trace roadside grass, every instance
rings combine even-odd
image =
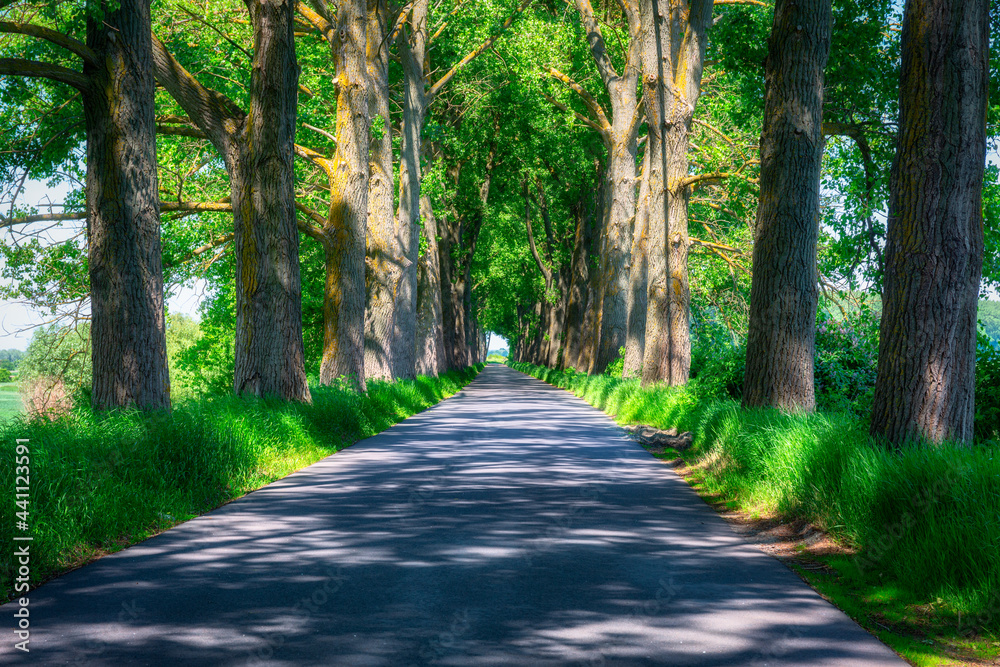
[[[434,378],[422,376],[413,381],[369,382],[366,395],[338,387],[311,387],[313,403],[309,406],[276,400],[218,396],[189,400],[176,405],[171,413],[143,413],[135,410],[101,413],[80,409],[57,421],[16,419],[0,423],[0,444],[5,454],[0,473],[2,488],[7,492],[0,531],[0,545],[13,545],[16,520],[14,503],[16,438],[30,440],[30,497],[28,520],[31,536],[31,587],[111,552],[115,552],[281,478],[362,439],[367,438],[459,391],[481,371],[482,364]],[[14,558],[0,559],[0,593],[4,602],[14,596]]]
[[[733,400],[700,399],[696,387],[640,387],[638,381],[511,363],[513,368],[570,391],[614,417],[621,424],[644,424],[693,432],[693,446],[685,452],[666,454],[680,457],[694,469],[695,489],[747,514],[809,521],[845,546],[847,555],[821,557],[828,574],[801,571],[802,576],[859,622],[915,664],[941,664],[942,658],[961,654],[985,661],[1000,657],[1000,443],[994,441],[971,447],[914,447],[895,452],[884,449],[868,435],[865,422],[849,414],[786,415],[773,410],[744,410]]]
[[[15,382],[0,383],[0,422],[5,422],[23,413],[23,404]]]

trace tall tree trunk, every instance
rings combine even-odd
[[[320,376],[321,383],[330,384],[342,376],[363,390],[365,386],[364,357],[365,272],[366,223],[368,208],[369,171],[368,154],[370,122],[366,62],[366,0],[341,0],[336,15],[334,56],[338,89],[336,125],[337,144],[331,183],[331,201],[326,240],[327,286],[324,301],[324,345]]]
[[[976,316],[983,250],[982,188],[985,162],[985,126],[988,78],[988,3],[984,0],[907,0],[903,21],[899,133],[891,180],[878,370],[870,430],[895,446],[914,440],[970,442],[973,438]]]
[[[591,222],[596,228],[590,239],[586,260],[588,269],[587,296],[587,303],[581,328],[581,345],[576,368],[582,371],[590,369],[599,339],[602,303],[601,278],[600,266],[603,252],[603,222],[605,218],[605,208],[609,205],[610,189],[607,179],[603,179],[598,189],[596,210]]]
[[[222,94],[205,88],[173,58],[160,41],[153,38],[153,58],[157,79],[182,107],[223,158],[229,178],[234,221],[234,250],[237,268],[237,319],[234,387],[237,392],[258,395],[274,394],[288,400],[311,401],[304,370],[297,226],[295,217],[292,161],[298,77],[293,35],[293,4],[279,0],[247,2],[254,28],[254,64],[251,79],[251,112],[247,114]]]
[[[602,134],[608,153],[607,184],[610,194],[605,211],[604,230],[604,249],[601,256],[599,289],[600,309],[597,320],[599,329],[594,352],[588,370],[592,373],[600,373],[618,357],[620,348],[625,345],[627,325],[627,298],[631,227],[634,221],[636,202],[635,180],[636,134],[639,118],[637,91],[640,70],[639,43],[640,24],[638,14],[630,3],[622,3],[630,30],[625,65],[619,73],[608,54],[603,36],[589,0],[577,0],[576,4],[592,55],[609,97],[611,112],[610,122],[593,101],[588,104],[602,129]]]
[[[690,371],[689,292],[687,265],[689,242],[687,225],[689,192],[687,155],[691,121],[699,95],[708,26],[711,21],[712,0],[640,0],[644,96],[649,133],[647,149],[650,153],[649,188],[648,298],[642,380],[644,384],[661,381],[674,385],[686,384]]]
[[[297,65],[293,30],[294,4],[291,0],[248,1],[254,32],[254,53],[250,111],[246,119],[243,165],[247,190],[233,204],[252,215],[235,217],[235,245],[245,249],[236,255],[237,311],[234,385],[237,393],[280,396],[292,400],[311,400],[304,370],[298,230],[296,220],[293,165],[299,70]]]
[[[590,218],[581,202],[576,211],[576,225],[565,316],[565,351],[562,358],[561,368],[577,368],[582,342],[582,328],[585,312],[587,308],[588,280],[587,249],[590,243]]]
[[[166,352],[154,112],[155,83],[151,48],[150,5],[149,0],[122,0],[117,9],[106,14],[101,21],[88,18],[87,44],[98,56],[98,66],[85,65],[84,72],[90,82],[83,94],[87,139],[87,222],[92,318],[92,403],[97,409],[132,406],[147,409],[170,409],[169,381]]]
[[[384,0],[368,0],[367,46],[367,67],[369,79],[369,107],[373,124],[369,153],[370,166],[367,203],[368,211],[365,267],[366,293],[364,369],[366,379],[393,379],[396,327],[396,306],[404,259],[400,246],[394,217],[392,132],[389,108],[387,10]]]
[[[416,372],[438,373],[436,369],[430,372],[428,363],[419,361],[421,354],[431,353],[426,347],[427,338],[418,338],[418,281],[419,243],[421,219],[421,133],[426,111],[425,79],[423,68],[426,55],[428,0],[415,0],[408,24],[404,29],[399,48],[404,74],[404,97],[399,170],[398,243],[403,259],[399,288],[397,292],[393,366],[395,377],[412,378]]]
[[[460,270],[461,256],[462,220],[453,212],[442,220],[441,237],[439,247],[443,333],[446,365],[449,370],[461,368],[462,364],[459,351],[465,346],[465,333],[462,307],[464,296],[462,292],[464,273]]]
[[[416,357],[416,373],[435,376],[447,370],[446,355],[443,334],[441,267],[436,220],[427,195],[421,195],[421,216],[426,244],[426,251],[418,258],[418,267]]]
[[[627,301],[628,324],[623,369],[623,377],[641,377],[644,351],[647,305],[648,246],[649,228],[649,183],[648,179],[650,154],[648,147],[644,153],[635,223],[633,227],[631,255]]]
[[[832,19],[831,0],[777,0],[765,69],[766,91],[763,129],[760,142],[761,162],[760,191],[756,220],[743,404],[748,407],[772,406],[784,410],[812,410],[815,406],[814,379],[815,330],[818,293],[816,262],[818,231],[820,174],[823,149],[822,117],[824,72],[830,49]]]
[[[568,272],[563,266],[554,272],[554,289],[557,294],[556,300],[551,306],[548,333],[550,344],[546,365],[551,368],[560,368],[565,351],[565,325],[569,286],[569,279]]]
[[[612,108],[623,107],[619,114],[613,111],[615,128],[609,148],[609,185],[611,194],[604,231],[604,250],[601,260],[601,297],[600,334],[591,372],[600,374],[618,357],[620,348],[625,345],[627,328],[627,302],[632,228],[636,209],[636,143],[635,128],[632,122],[636,105],[636,81],[633,77],[627,94],[625,85],[615,86],[616,95],[612,97]],[[619,118],[627,114],[630,131],[618,132]],[[623,102],[615,103],[616,98],[624,98]]]

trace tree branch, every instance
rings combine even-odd
[[[760,0],[714,0],[713,6],[726,5],[752,5],[764,7],[772,10],[774,6]]]
[[[523,0],[517,11],[507,18],[497,31],[483,42],[480,46],[470,52],[457,63],[436,82],[431,87],[427,95],[428,104],[441,89],[466,65],[492,46],[503,33],[513,22],[519,14],[525,10],[534,0]]]
[[[332,179],[334,174],[333,167],[333,162],[318,152],[295,143],[294,150],[296,155],[315,164],[320,168]]]
[[[89,85],[89,78],[79,72],[61,66],[23,59],[15,58],[0,58],[0,75],[10,75],[43,78],[69,85],[85,93]]]
[[[83,43],[60,32],[45,27],[32,24],[5,22],[0,21],[0,33],[17,34],[43,39],[68,50],[82,59],[88,64],[96,68],[100,65],[97,54]]]
[[[580,15],[592,56],[605,85],[610,88],[612,81],[619,77],[608,54],[604,38],[594,14],[590,0],[576,0],[576,6]]]
[[[334,29],[332,23],[320,14],[301,1],[296,3],[296,11],[319,31],[326,41],[333,47],[336,40]]]
[[[558,101],[546,94],[542,93],[543,97],[549,102],[562,111],[573,114],[577,120],[599,133],[606,136],[607,134],[606,130],[599,125],[598,123],[578,112],[569,108],[568,106]]]
[[[551,269],[546,267],[538,252],[534,238],[530,217],[530,202],[527,181],[525,181],[524,186],[525,214],[525,218],[529,243],[529,247],[532,255],[542,274],[546,284],[547,289],[552,279]]]
[[[246,115],[240,107],[227,97],[200,84],[169,52],[161,41],[153,35],[152,46],[154,67],[156,79],[178,103],[224,158],[231,138],[243,124]]]
[[[609,136],[611,132],[612,128],[607,116],[599,103],[594,99],[592,95],[570,77],[555,68],[549,67],[545,70],[552,76],[558,79],[564,83],[580,96],[584,103],[588,108],[597,120],[598,124],[603,128],[601,131]]]
[[[684,178],[677,181],[675,187],[678,192],[687,187],[695,185],[702,182],[709,181],[722,180],[733,176],[735,174],[728,172],[714,172],[710,173],[693,175]]]

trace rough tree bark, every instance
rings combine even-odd
[[[591,223],[590,218],[581,201],[574,211],[576,220],[573,251],[570,269],[570,273],[564,329],[565,333],[565,350],[560,364],[560,368],[575,368],[580,354],[582,326],[585,311],[587,307],[588,283],[587,249],[590,243],[591,231]]]
[[[427,243],[425,251],[418,259],[416,354],[415,368],[417,373],[427,375],[437,375],[447,370],[443,332],[441,272],[441,260],[437,239],[438,235],[436,219],[429,198],[424,194],[420,198],[421,217],[423,230]]]
[[[985,131],[988,77],[988,4],[986,0],[908,0],[903,17],[899,132],[891,180],[878,370],[870,431],[896,446],[920,439],[938,443],[948,440],[970,443],[973,437],[976,315],[983,249],[982,189],[986,150]]]
[[[254,28],[254,66],[251,82],[251,109],[248,115],[228,98],[201,85],[167,50],[159,40],[153,38],[153,57],[157,80],[179,104],[223,158],[229,178],[234,224],[234,249],[237,265],[237,320],[234,389],[239,393],[279,396],[287,400],[311,401],[305,375],[301,319],[301,293],[292,169],[298,74],[294,48],[292,2],[277,0],[247,2]]]
[[[367,67],[369,79],[369,109],[374,127],[369,148],[370,165],[367,206],[368,210],[365,268],[366,292],[364,370],[366,379],[391,380],[394,376],[394,366],[396,327],[396,311],[404,263],[407,259],[400,245],[394,215],[393,180],[392,128],[390,120],[388,73],[389,55],[387,9],[385,0],[367,0]]]
[[[87,142],[87,222],[91,298],[92,404],[99,409],[134,405],[143,409],[170,408],[169,383],[166,352],[154,110],[155,81],[152,62],[150,8],[148,0],[124,0],[100,21],[88,17],[87,45],[97,56],[92,63],[85,62],[83,73],[89,81],[83,92]]]
[[[431,289],[430,276],[425,280],[419,274],[419,246],[421,219],[421,130],[426,112],[425,78],[423,68],[426,56],[428,0],[416,0],[411,10],[410,17],[401,34],[399,51],[404,73],[404,93],[399,172],[399,202],[397,214],[397,243],[402,253],[403,263],[397,295],[394,340],[393,370],[396,377],[411,378],[418,372],[436,375],[440,371],[436,361],[441,351],[433,348],[437,339],[428,336],[434,325],[428,326],[427,320],[418,328],[418,312],[420,312],[419,285],[423,284],[425,289]],[[436,224],[433,241],[436,256]],[[420,360],[421,354],[430,355],[428,359]],[[440,304],[437,305],[437,317],[440,318]],[[434,317],[434,312],[427,312],[429,316]],[[425,231],[425,239],[431,240]]]
[[[151,54],[150,3],[146,0],[125,0],[113,8],[102,1],[95,6],[105,13],[101,21],[87,17],[87,44],[50,28],[28,23],[0,22],[0,33],[20,34],[48,41],[83,60],[83,72],[57,65],[19,58],[0,58],[0,75],[40,77],[74,87],[83,97],[87,143],[86,208],[92,324],[92,402],[96,409],[133,406],[143,409],[170,409],[163,303],[163,284],[155,148],[154,96],[154,72]],[[42,219],[70,219],[62,214]]]
[[[635,222],[632,235],[632,246],[630,255],[629,288],[627,296],[627,330],[623,371],[623,377],[641,377],[644,351],[647,305],[648,250],[649,228],[649,183],[648,178],[650,154],[648,148],[644,152]]]
[[[708,27],[711,21],[712,0],[641,0],[642,56],[645,110],[648,124],[649,188],[648,298],[642,380],[644,384],[661,381],[674,385],[686,384],[690,371],[689,291],[687,263],[689,245],[688,228],[688,202],[690,191],[687,156],[691,121],[699,95]]]
[[[370,122],[366,61],[367,29],[365,0],[343,0],[337,7],[332,44],[337,86],[336,149],[332,169],[329,219],[325,231],[325,244],[327,273],[324,303],[324,347],[320,373],[320,383],[330,384],[342,376],[362,390],[365,386],[364,357],[365,276],[365,253],[369,179],[368,153]]]
[[[760,143],[761,162],[760,193],[754,231],[753,266],[743,399],[744,406],[811,411],[815,406],[814,377],[815,331],[818,293],[816,260],[818,233],[820,173],[824,142],[822,124],[824,71],[830,51],[832,21],[831,0],[777,0],[765,67],[765,99],[764,122]]]
[[[640,70],[639,55],[639,15],[630,2],[620,3],[625,11],[630,36],[625,62],[620,74],[613,64],[607,50],[603,35],[589,0],[577,0],[576,4],[592,55],[609,97],[611,114],[610,120],[600,105],[575,82],[555,70],[549,70],[553,75],[567,83],[582,97],[593,118],[593,126],[600,131],[608,152],[608,167],[606,173],[610,194],[604,222],[604,250],[601,256],[599,292],[601,307],[598,313],[599,333],[589,367],[591,373],[600,373],[618,356],[619,350],[625,343],[627,324],[627,297],[631,226],[635,215],[636,133],[641,114],[637,99],[637,88]]]

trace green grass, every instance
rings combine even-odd
[[[847,414],[786,415],[773,410],[745,410],[732,400],[702,399],[695,388],[640,387],[638,381],[511,363],[514,368],[571,391],[614,417],[620,423],[639,423],[694,432],[694,445],[680,456],[697,468],[702,492],[715,495],[744,512],[809,520],[855,551],[855,555],[830,564],[838,584],[829,586],[831,597],[871,630],[881,622],[896,639],[888,642],[919,665],[918,653],[939,644],[962,645],[963,650],[982,644],[981,656],[995,657],[1000,651],[996,633],[1000,625],[1000,444],[994,441],[970,448],[915,447],[892,453],[870,439],[864,421]]]
[[[0,479],[8,499],[13,497],[15,482],[15,440],[29,438],[30,466],[31,586],[106,554],[117,551],[287,475],[361,439],[368,437],[460,390],[482,369],[480,365],[436,377],[391,383],[369,382],[367,395],[341,388],[313,387],[311,406],[272,399],[251,399],[228,396],[194,399],[176,405],[171,413],[144,413],[137,411],[94,412],[82,409],[56,422],[19,419],[0,423],[0,441],[5,453]],[[12,500],[4,500],[4,519],[0,527],[0,545],[13,545],[15,510]],[[5,601],[13,595],[13,558],[0,558],[0,593]]]
[[[489,354],[486,359],[486,363],[496,363],[505,364],[507,361],[507,357],[502,356],[494,353],[495,354]]]
[[[0,422],[6,421],[23,413],[23,407],[16,383],[11,382],[9,383],[0,383]]]

